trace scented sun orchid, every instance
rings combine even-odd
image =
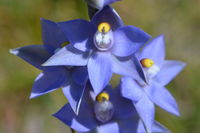
[[[155,104],[167,111],[175,115],[179,116],[179,111],[175,100],[168,90],[164,87],[185,67],[185,63],[179,61],[165,60],[165,46],[164,37],[161,35],[150,41],[151,36],[137,27],[124,25],[120,17],[114,9],[108,5],[120,0],[85,0],[88,5],[88,14],[91,19],[90,21],[79,19],[56,23],[45,19],[41,19],[43,45],[31,45],[14,49],[9,52],[21,58],[42,71],[37,77],[35,81],[32,89],[30,98],[34,98],[49,93],[61,87],[64,94],[68,100],[68,103],[53,115],[71,128],[72,132],[83,133],[161,133],[169,133],[171,132],[162,125],[155,121]],[[122,76],[121,81],[117,87],[113,89],[109,84],[113,73],[118,74]],[[65,47],[64,45],[69,42]]]
[[[112,133],[110,132],[117,133],[128,133],[132,132],[137,133],[144,133],[145,129],[142,122],[139,118],[135,110],[131,105],[131,101],[130,101],[126,99],[121,96],[119,87],[113,90],[110,86],[107,86],[103,91],[103,92],[96,96],[95,94],[88,90],[86,92],[83,97],[83,99],[82,104],[80,108],[80,112],[78,116],[74,114],[74,113],[68,103],[61,110],[57,112],[57,113],[53,115],[64,123],[80,133]],[[157,122],[154,122],[153,129],[153,131],[157,133],[162,132],[168,133],[169,131],[163,126]]]
[[[42,71],[38,76],[35,81],[33,86],[30,98],[34,98],[45,94],[53,91],[61,87],[63,87],[63,91],[73,109],[76,113],[78,113],[79,103],[80,105],[82,95],[84,91],[86,82],[87,82],[88,78],[87,73],[87,69],[84,67],[71,67],[55,66],[51,67],[41,66],[46,60],[54,54],[57,50],[62,48],[62,44],[68,41],[61,30],[58,28],[57,24],[51,21],[43,19],[41,19],[42,29],[42,37],[44,45],[31,45],[14,49],[10,51],[13,54],[21,58],[34,66]]]
[[[109,82],[112,76],[112,73],[114,73],[122,75],[131,76],[136,79],[141,79],[136,69],[136,64],[128,58],[137,51],[146,42],[147,42],[150,37],[149,35],[140,29],[133,26],[124,26],[122,21],[118,14],[110,6],[106,6],[94,16],[91,22],[84,20],[75,20],[63,22],[58,23],[58,25],[65,34],[71,44],[63,48],[53,55],[48,61],[43,64],[45,66],[87,66],[89,78],[93,88],[96,94],[100,93],[105,87]]]
[[[154,103],[165,110],[169,112],[178,116],[179,116],[178,106],[177,105],[175,100],[168,90],[164,87],[163,86],[167,85],[177,74],[181,72],[181,70],[185,67],[185,63],[179,61],[165,60],[165,46],[164,37],[161,35],[149,42],[138,55],[138,57],[137,57],[140,61],[143,68],[143,73],[148,83],[144,85],[144,83],[131,78],[132,77],[123,77],[121,81],[122,85],[121,84],[122,90],[121,90],[123,97],[130,99],[131,100],[132,100],[135,107],[139,115],[143,121],[146,127],[148,133],[152,132],[152,125],[154,121],[154,117],[155,111]]]

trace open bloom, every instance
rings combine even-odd
[[[117,13],[111,7],[107,6],[100,11],[96,14],[90,22],[83,20],[75,20],[64,22],[58,23],[58,25],[65,34],[69,41],[72,45],[63,48],[52,56],[48,61],[43,64],[45,66],[59,66],[63,65],[70,66],[87,66],[90,81],[93,87],[96,94],[100,93],[105,87],[109,82],[112,76],[112,73],[131,76],[136,79],[140,79],[141,78],[136,70],[136,66],[128,57],[135,53],[150,37],[149,35],[140,29],[133,26],[124,26],[122,21]]]
[[[101,9],[107,5],[111,4],[117,1],[120,1],[118,0],[85,0],[88,4],[89,5],[95,8],[100,9]]]
[[[138,55],[138,57],[140,61],[143,68],[143,73],[145,76],[148,82],[149,83],[145,84],[143,82],[133,79],[130,77],[123,77],[121,81],[122,83],[122,95],[127,98],[133,101],[133,103],[138,113],[145,124],[148,133],[150,133],[152,128],[152,125],[154,121],[154,116],[155,110],[154,103],[165,110],[173,114],[178,115],[179,115],[178,107],[175,100],[168,90],[164,87],[167,84],[185,67],[185,63],[179,61],[165,60],[165,45],[164,38],[163,36],[159,36],[150,42],[149,42]]]
[[[11,53],[21,58],[34,66],[43,71],[38,76],[35,81],[33,86],[30,98],[34,98],[45,94],[53,91],[61,87],[63,87],[63,91],[74,111],[78,112],[78,106],[85,88],[85,84],[86,84],[88,78],[87,73],[87,69],[84,67],[70,67],[56,66],[52,67],[40,66],[57,51],[62,48],[62,44],[68,41],[62,31],[58,28],[57,24],[51,21],[43,19],[41,19],[42,29],[42,37],[44,45],[31,45],[23,47],[18,48],[11,50]]]
[[[99,133],[112,133],[110,132],[119,133],[145,133],[145,130],[142,122],[139,118],[133,107],[130,101],[126,99],[121,97],[119,88],[117,88],[113,90],[108,86],[103,92],[96,96],[95,95],[95,94],[88,90],[84,95],[82,104],[80,108],[80,112],[79,115],[75,115],[70,106],[67,104],[59,111],[55,114],[53,115],[67,125],[74,129],[75,130],[80,133],[93,133],[96,131]],[[156,122],[154,122],[153,129],[153,131],[157,133],[162,132],[168,133],[169,131],[164,127],[160,124]]]

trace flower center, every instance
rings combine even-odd
[[[143,66],[146,73],[147,73],[148,79],[150,79],[157,75],[157,74],[160,70],[159,66],[155,65],[154,61],[150,59],[144,58],[146,59],[142,59],[140,62],[142,66]]]
[[[101,23],[100,23],[98,27],[98,30],[94,36],[94,43],[98,50],[102,51],[106,51],[110,49],[112,47],[113,43],[113,35],[110,24],[105,22]]]
[[[110,97],[108,93],[104,92],[100,93],[96,98],[96,101],[101,102],[105,101],[109,101],[109,99]]]
[[[151,79],[157,75],[157,74],[160,70],[160,69],[157,65],[153,65],[152,67],[147,69],[146,71],[149,78],[150,79]]]
[[[111,28],[110,24],[106,22],[103,22],[99,24],[98,27],[98,31],[101,32],[107,33],[108,32],[112,29]]]
[[[154,65],[154,61],[150,59],[145,59],[147,58],[143,59],[139,62],[141,63],[143,67],[148,68],[152,67]]]
[[[94,107],[95,115],[97,119],[98,120],[103,123],[107,122],[112,119],[114,112],[114,108],[113,104],[109,101],[109,94],[104,92],[102,93],[100,93],[96,98],[95,106]]]

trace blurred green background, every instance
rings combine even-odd
[[[15,56],[8,53],[9,49],[31,44],[41,44],[42,40],[41,41],[40,17],[56,21],[62,21],[79,18],[88,19],[86,4],[81,0],[0,0],[0,133],[66,133],[70,131],[65,125],[51,116],[51,114],[55,112],[67,102],[60,89],[48,95],[43,96],[29,101],[29,96],[34,79],[39,73],[39,71]],[[199,72],[200,62],[199,56],[200,50],[200,0],[123,0],[113,5],[123,19],[126,25],[134,25],[141,28],[155,37],[160,34],[166,34],[167,55],[168,59],[175,59],[187,62],[187,67],[168,87],[176,98],[179,105],[182,116],[178,118],[167,113],[157,108],[157,120],[158,120],[169,128],[174,133],[200,133],[200,70]]]

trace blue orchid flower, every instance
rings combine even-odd
[[[110,86],[107,86],[103,92],[96,96],[94,93],[89,90],[87,90],[83,98],[82,104],[80,108],[80,112],[79,115],[75,115],[71,108],[70,104],[66,104],[61,110],[53,115],[64,123],[80,133],[112,133],[110,132],[119,133],[128,133],[132,132],[137,133],[145,133],[145,129],[142,122],[139,118],[135,110],[131,105],[131,101],[128,100],[122,97],[120,93],[120,89],[118,86],[117,88],[113,90]],[[160,132],[169,133],[169,131],[163,126],[157,122],[154,122],[153,129],[154,132],[158,133]]]
[[[143,69],[143,74],[146,79],[148,82],[148,84],[143,84],[145,83],[134,79],[130,77],[123,77],[121,81],[122,85],[121,83],[122,90],[121,90],[123,97],[127,98],[133,101],[133,103],[139,115],[145,124],[148,133],[152,133],[152,125],[154,121],[155,108],[154,105],[155,104],[167,111],[178,116],[179,116],[178,106],[177,105],[175,100],[168,90],[164,87],[162,87],[166,85],[179,73],[180,73],[185,66],[185,63],[178,61],[169,60],[165,60],[165,46],[164,37],[165,36],[161,35],[151,41],[147,44],[146,45],[140,53],[139,51],[137,58],[140,60],[142,69]]]
[[[115,2],[119,1],[121,0],[84,0],[88,3],[87,4],[95,8],[100,9],[101,9],[107,5],[111,4]]]
[[[42,37],[44,45],[31,45],[14,49],[10,51],[13,54],[21,58],[35,67],[41,70],[42,72],[37,77],[34,83],[31,94],[30,98],[34,98],[48,93],[53,91],[61,87],[63,87],[63,91],[73,109],[78,114],[78,110],[85,87],[85,85],[88,79],[87,68],[85,67],[69,67],[59,66],[49,67],[41,66],[43,63],[60,49],[62,48],[62,44],[68,41],[68,40],[63,33],[58,27],[57,24],[51,21],[43,19],[41,19],[42,29]]]
[[[72,45],[63,48],[52,56],[48,61],[43,64],[45,66],[58,66],[62,65],[71,66],[87,66],[90,81],[93,87],[96,94],[100,93],[105,87],[109,82],[112,76],[112,73],[123,75],[131,76],[136,79],[141,79],[141,78],[135,68],[137,64],[134,64],[128,57],[135,53],[150,37],[149,35],[140,29],[133,26],[124,26],[122,21],[118,14],[114,10],[112,7],[106,6],[94,16],[91,22],[84,20],[75,20],[64,22],[58,23],[58,25],[65,34],[69,41]]]

